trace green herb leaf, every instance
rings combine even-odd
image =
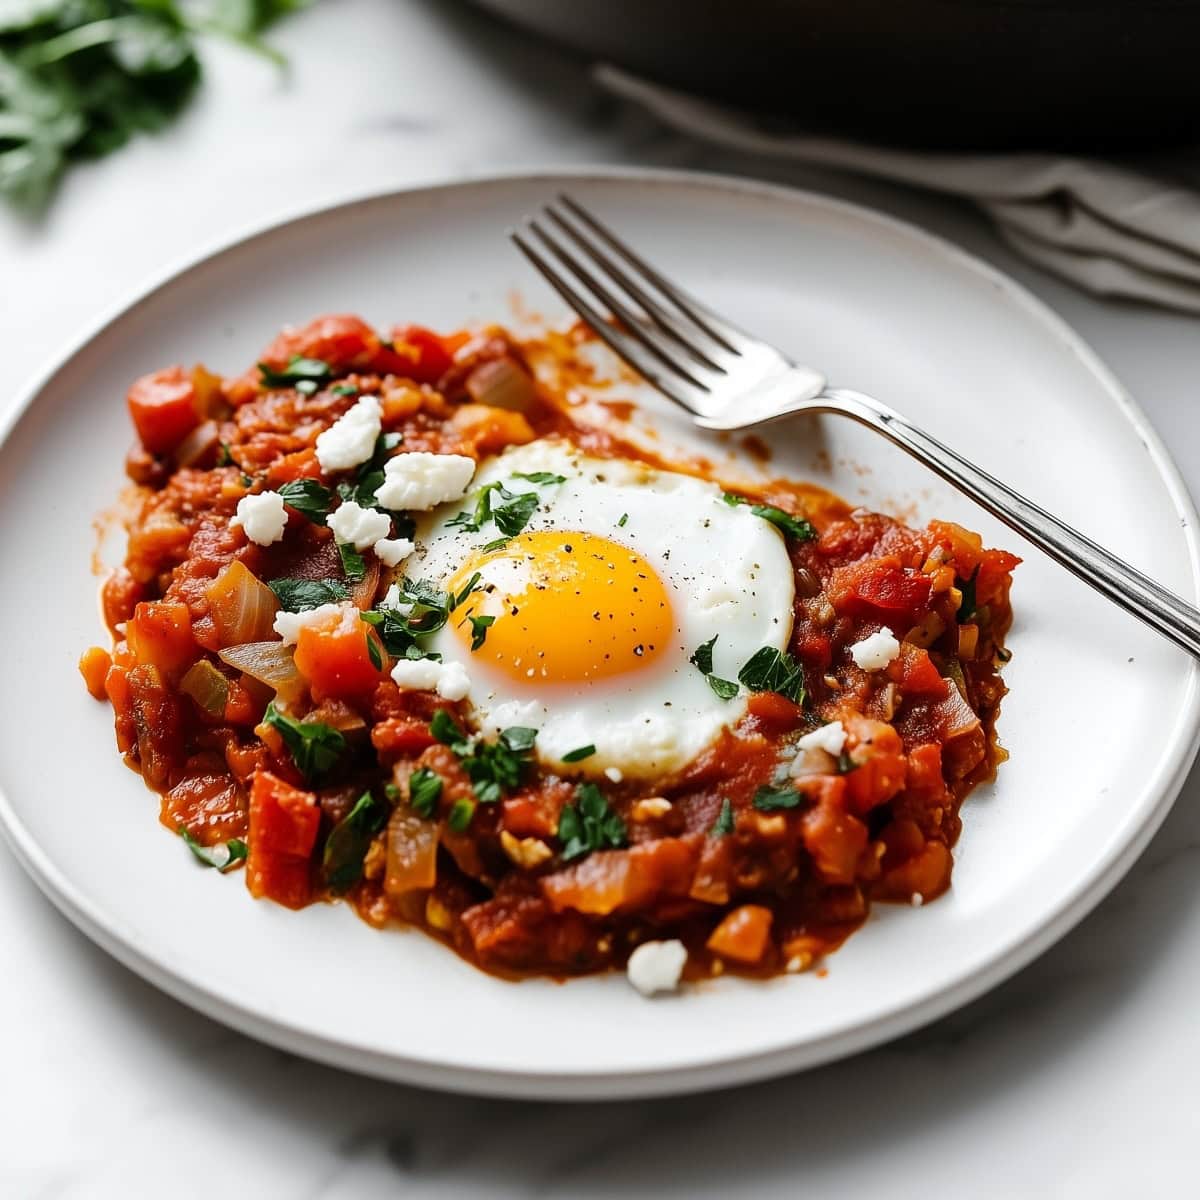
[[[274,702],[268,704],[263,721],[277,730],[300,772],[308,783],[314,783],[326,776],[340,761],[347,748],[345,739],[341,732],[324,723],[309,721],[298,721],[278,711]]]
[[[492,515],[497,528],[504,534],[511,537],[520,534],[538,507],[539,499],[536,493],[523,493],[512,497],[504,505],[493,509]]]
[[[339,543],[338,548],[343,570],[348,581],[357,582],[364,578],[366,569],[365,560],[362,554],[350,543]]]
[[[481,553],[489,553],[503,548],[508,544],[511,539],[507,537],[503,537],[494,540],[484,545],[481,549]]]
[[[708,834],[713,837],[722,837],[732,833],[734,829],[734,820],[731,802],[728,798],[724,798],[717,818]]]
[[[481,574],[477,571],[472,574],[463,588],[457,595],[451,594],[449,598],[449,610],[452,611],[459,607],[477,587],[481,578]]]
[[[561,761],[565,763],[573,763],[581,761],[593,756],[596,752],[596,748],[594,744],[589,744],[577,748],[569,752],[563,756]]]
[[[753,798],[753,807],[761,811],[770,811],[796,808],[804,797],[793,787],[787,785],[778,787],[762,787],[758,788]]]
[[[476,806],[475,802],[466,798],[454,802],[446,819],[447,827],[452,831],[458,833],[465,832],[469,826],[474,815]]]
[[[299,512],[312,522],[322,526],[326,525],[328,513],[333,501],[333,492],[318,481],[306,478],[289,482],[278,489],[279,494],[287,505]]]
[[[763,647],[752,656],[739,673],[738,678],[750,691],[779,693],[799,704],[803,704],[805,696],[804,669],[789,653],[770,647]]]
[[[977,613],[977,583],[980,567],[978,563],[968,580],[956,580],[956,584],[962,595],[962,600],[956,615],[957,623],[968,623]]]
[[[335,385],[329,389],[331,394],[341,396],[352,395],[356,395],[359,390],[355,385],[344,383]]]
[[[580,785],[575,792],[575,803],[564,806],[560,814],[557,836],[563,844],[562,859],[567,861],[601,849],[623,847],[627,842],[627,830],[619,815],[611,809],[605,797],[595,784],[588,782]]]
[[[629,513],[623,513],[619,519],[617,523],[617,527],[623,527],[627,524],[629,517]]]
[[[536,737],[536,730],[526,727],[510,727],[502,731],[494,743],[471,740],[444,709],[439,709],[432,720],[430,727],[433,736],[452,750],[460,759],[471,781],[478,801],[487,804],[497,802],[505,792],[516,788],[522,781],[529,765]]]
[[[342,583],[334,579],[315,580],[286,578],[281,578],[268,581],[268,585],[275,595],[284,611],[296,613],[311,610],[327,603],[335,603],[347,598],[349,592]]]
[[[477,532],[490,521],[494,522],[499,531],[507,537],[515,536],[522,531],[538,507],[539,499],[537,492],[512,493],[497,481],[479,489],[473,510],[463,510],[447,523],[451,527],[462,528],[469,532]],[[493,502],[494,495],[500,500],[498,504]]]
[[[388,807],[368,790],[363,793],[348,814],[331,831],[325,843],[322,863],[323,875],[328,886],[337,892],[344,892],[362,877],[363,861],[372,840],[384,826],[388,817]]]
[[[381,650],[378,641],[368,634],[367,641],[368,656],[373,666],[376,670],[383,670],[383,659]]]
[[[472,634],[471,651],[476,651],[484,645],[488,630],[495,621],[495,617],[490,615],[478,616],[472,616],[468,618],[472,628]]]
[[[422,767],[412,772],[408,780],[410,805],[421,817],[430,818],[434,815],[443,790],[443,779],[429,768]]]
[[[247,858],[248,848],[245,842],[235,838],[223,843],[207,846],[199,843],[182,824],[178,830],[180,836],[195,858],[206,867],[213,868],[224,874],[239,862]]]
[[[514,473],[512,477],[528,481],[540,485],[560,484],[566,481],[566,477],[562,475],[544,471],[528,473]]]
[[[719,677],[712,673],[713,665],[713,648],[717,639],[717,634],[709,641],[698,647],[689,660],[703,673],[712,691],[720,698],[727,700],[736,696],[740,690],[737,683]]]
[[[289,360],[286,367],[281,370],[274,369],[261,361],[258,365],[261,383],[267,387],[285,387],[311,382],[312,388],[308,391],[315,391],[318,383],[331,378],[333,373],[329,364],[319,359],[294,355]]]
[[[752,513],[776,526],[781,532],[797,541],[809,541],[815,539],[817,535],[815,528],[808,520],[788,513],[774,506],[753,502],[731,493],[725,493],[723,497],[726,503],[734,507],[748,504]]]

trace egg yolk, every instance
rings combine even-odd
[[[451,614],[451,623],[476,659],[496,667],[514,679],[527,682],[584,683],[641,670],[668,648],[675,627],[667,588],[649,563],[637,552],[601,536],[555,530],[519,534],[491,554],[477,554],[462,567],[450,583],[452,594],[459,597],[478,571],[476,586]]]

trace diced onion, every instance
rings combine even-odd
[[[195,463],[219,441],[218,427],[215,421],[207,420],[196,427],[184,438],[175,451],[175,460],[179,467],[188,467]]]
[[[534,383],[528,372],[512,359],[506,357],[485,362],[472,371],[465,382],[465,387],[472,400],[477,403],[518,412],[527,412],[535,397]]]
[[[384,888],[389,897],[400,897],[416,890],[429,889],[435,885],[438,842],[438,826],[436,822],[423,819],[401,807],[396,809],[389,822],[387,832],[387,849]]]
[[[268,586],[260,581],[242,562],[235,560],[226,567],[207,590],[211,617],[223,646],[237,646],[245,643],[265,641],[274,635],[273,625],[278,606],[277,598]]]
[[[228,699],[229,689],[229,681],[208,659],[202,659],[194,664],[185,674],[180,683],[180,689],[189,696],[207,713],[218,717],[223,713]]]
[[[304,690],[304,681],[294,663],[292,648],[279,641],[261,641],[227,647],[218,653],[221,660],[272,689],[281,700],[288,702],[295,700]]]

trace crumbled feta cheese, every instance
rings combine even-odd
[[[357,614],[356,606],[347,601],[325,604],[309,610],[294,613],[280,610],[275,617],[273,627],[286,644],[296,644],[302,628],[331,625],[333,617],[343,615],[349,611]]]
[[[361,552],[381,539],[386,539],[391,531],[391,519],[387,514],[371,508],[364,508],[352,500],[346,500],[327,518],[327,523],[337,542],[351,544]]]
[[[462,498],[475,471],[475,461],[469,457],[453,454],[444,455],[426,452],[413,452],[394,455],[384,465],[385,479],[375,493],[379,504],[394,511],[416,510],[425,511],[445,502]]]
[[[364,463],[372,457],[381,429],[382,407],[377,396],[368,395],[360,397],[355,405],[329,428],[319,435],[316,442],[316,455],[321,468],[328,472],[350,469]]]
[[[415,546],[413,542],[406,538],[382,538],[373,543],[373,551],[382,564],[388,567],[394,567],[413,553]]]
[[[619,783],[623,779],[623,775],[620,769],[614,766],[608,766],[604,772],[605,776],[613,783]]]
[[[815,749],[823,750],[834,756],[840,755],[844,748],[847,735],[841,720],[837,720],[829,723],[801,737],[796,744],[800,751]]]
[[[275,491],[266,491],[258,494],[246,495],[239,500],[235,516],[230,523],[231,527],[242,527],[250,541],[262,546],[268,546],[282,539],[288,520],[282,496]]]
[[[849,648],[854,662],[861,668],[868,671],[882,670],[900,655],[900,644],[893,634],[885,629],[872,634]]]
[[[678,938],[664,941],[647,941],[638,946],[629,957],[627,968],[628,981],[643,995],[648,996],[660,991],[674,991],[678,986],[680,977],[688,956],[686,948]]]
[[[470,679],[460,663],[442,663],[428,659],[413,660],[401,658],[392,669],[391,678],[401,688],[413,690],[435,690],[442,698],[455,701],[465,698],[470,690]]]

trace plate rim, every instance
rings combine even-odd
[[[189,1007],[258,1040],[326,1064],[393,1081],[470,1094],[529,1099],[592,1100],[670,1095],[741,1084],[797,1071],[854,1054],[921,1027],[974,1000],[1033,961],[1089,914],[1126,874],[1169,814],[1200,747],[1200,662],[1192,661],[1171,739],[1149,789],[1156,799],[1134,834],[1097,861],[1031,935],[1012,939],[955,984],[849,1029],[772,1050],[729,1055],[679,1067],[617,1072],[480,1069],[364,1048],[233,1002],[197,979],[162,965],[52,864],[0,786],[0,829],[19,863],[58,910],[118,962]],[[514,169],[409,186],[365,188],[319,204],[300,204],[212,240],[135,285],[35,373],[0,424],[0,447],[69,364],[88,347],[184,276],[277,231],[384,201],[477,190],[513,183],[666,185],[795,203],[849,218],[899,237],[989,284],[1074,355],[1140,438],[1182,524],[1191,570],[1190,599],[1200,594],[1200,520],[1184,479],[1146,413],[1086,341],[1043,300],[995,266],[939,234],[888,213],[819,192],[718,172],[585,164]]]

